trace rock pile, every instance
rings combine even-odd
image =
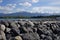
[[[48,22],[43,23],[39,22],[27,21],[2,21],[4,20],[0,21],[0,40],[60,40],[60,23],[46,23]]]

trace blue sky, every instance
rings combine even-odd
[[[0,0],[0,13],[11,13],[24,11],[29,12],[36,13],[34,12],[43,13],[60,13],[60,0]]]

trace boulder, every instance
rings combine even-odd
[[[40,38],[38,34],[36,33],[27,33],[22,35],[23,40],[40,40]]]
[[[6,25],[0,24],[0,29],[3,31],[5,31],[6,27],[4,26]]]
[[[22,40],[21,36],[17,36],[16,35],[15,40]]]
[[[0,30],[0,40],[3,39],[1,40],[6,40],[6,37],[4,32]]]

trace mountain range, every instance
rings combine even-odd
[[[6,13],[8,14],[0,13],[0,16],[46,16],[55,15],[57,14],[53,14],[45,13],[36,13],[24,12],[15,12],[17,13],[12,13],[10,14]]]

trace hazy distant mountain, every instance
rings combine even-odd
[[[8,14],[0,13],[0,16],[49,16],[54,14],[44,13],[35,13],[23,12],[18,12],[9,14],[7,13]]]

